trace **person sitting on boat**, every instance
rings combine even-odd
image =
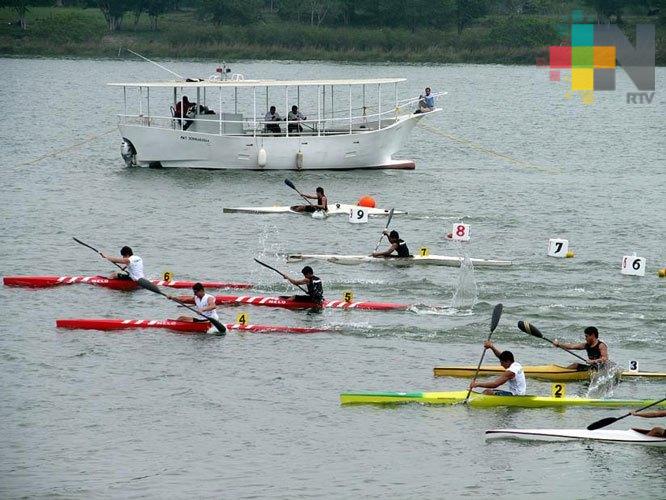
[[[380,252],[373,252],[372,257],[411,257],[409,250],[405,242],[400,237],[398,232],[394,230],[390,231],[384,229],[383,234],[387,235],[390,246],[386,251]],[[392,253],[396,251],[396,254]]]
[[[522,365],[514,360],[514,355],[509,351],[501,351],[489,340],[484,341],[484,348],[491,349],[499,359],[501,366],[505,369],[504,373],[495,379],[487,382],[481,382],[474,380],[470,383],[470,390],[477,387],[486,388],[483,394],[492,395],[508,396],[517,395],[525,395],[526,391],[526,381]],[[506,389],[496,389],[507,383]]]
[[[299,122],[303,120],[307,120],[307,117],[298,111],[298,107],[295,105],[293,105],[287,117],[288,123],[288,133],[296,132],[301,133],[303,129]]]
[[[659,418],[666,417],[666,410],[657,410],[655,411],[636,411],[631,413],[632,415],[641,417],[646,418]],[[651,429],[647,434],[649,436],[662,437],[666,437],[666,428],[657,426]]]
[[[580,371],[584,371],[588,370],[592,367],[598,369],[604,365],[609,361],[607,345],[598,339],[599,335],[598,328],[591,326],[584,329],[585,342],[581,343],[566,343],[560,342],[556,339],[552,342],[555,346],[573,350],[586,350],[589,364],[587,365],[580,363],[574,363],[568,366],[568,368]]]
[[[176,121],[180,125],[182,118],[191,117],[195,104],[190,102],[187,96],[183,96],[182,99],[177,102],[174,111],[174,117],[180,119]],[[193,121],[191,120],[185,120],[183,126],[183,130],[187,130]]]
[[[291,206],[291,210],[297,212],[305,212],[312,213],[318,211],[322,211],[327,212],[328,210],[327,198],[322,187],[316,187],[316,195],[304,194],[301,195],[305,198],[318,200],[316,204],[300,205]]]
[[[308,295],[296,295],[292,297],[294,300],[303,301],[307,301],[319,304],[323,301],[323,286],[320,278],[314,275],[313,269],[309,266],[305,266],[302,270],[303,278],[297,279],[291,277],[287,275],[284,276],[289,282],[295,285],[306,285]]]
[[[120,251],[121,257],[108,256],[100,252],[101,256],[113,263],[125,265],[125,273],[121,272],[116,272],[111,274],[110,278],[130,280],[136,281],[144,277],[143,262],[141,257],[134,255],[132,249],[128,246],[123,246]]]
[[[419,104],[418,102],[419,109],[416,110],[414,114],[425,113],[429,112],[434,110],[435,106],[435,99],[431,92],[430,87],[425,87],[425,95],[420,95],[419,98]]]
[[[194,296],[194,301],[196,309],[204,316],[208,318],[212,318],[215,320],[220,320],[216,310],[217,308],[215,297],[213,295],[206,293],[203,284],[196,282],[192,288]],[[203,322],[207,320],[186,315],[182,315],[177,318],[177,321],[190,322]],[[173,300],[177,297],[168,297]]]
[[[277,122],[283,120],[277,112],[275,106],[270,106],[270,110],[266,113],[265,118],[266,123],[265,126],[266,131],[274,133],[279,134],[281,133],[281,129],[279,124],[274,122]]]

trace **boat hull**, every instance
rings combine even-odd
[[[556,365],[542,365],[538,366],[523,366],[525,376],[534,379],[556,382],[565,382],[588,381],[594,372],[588,371],[580,371]],[[450,367],[435,367],[433,370],[434,376],[439,377],[473,378],[478,367],[472,366],[452,366]],[[662,379],[666,378],[666,373],[652,372],[623,371],[621,374],[622,379],[642,378],[655,379]],[[479,372],[479,376],[493,376],[501,374],[506,370],[500,366],[483,366]]]
[[[342,131],[339,135],[303,135],[285,136],[240,134],[236,135],[222,135],[182,130],[137,124],[119,124],[120,133],[123,139],[130,143],[135,152],[135,163],[141,166],[177,167],[211,169],[264,170],[317,170],[384,169],[415,169],[415,164],[411,161],[392,160],[392,155],[398,151],[414,127],[426,114],[400,116],[394,123],[378,130],[357,131],[351,134]]]
[[[654,402],[649,400],[597,399],[577,398],[560,398],[528,395],[522,396],[502,396],[488,395],[472,392],[468,402],[470,406],[483,408],[498,407],[540,408],[577,407],[631,408],[647,406]],[[341,404],[362,404],[391,405],[395,404],[416,403],[432,405],[449,405],[464,402],[467,396],[467,391],[450,391],[446,392],[355,392],[341,393],[340,398]],[[666,407],[666,401],[657,406]]]
[[[57,319],[56,324],[57,328],[111,331],[152,328],[166,329],[182,333],[207,333],[211,327],[210,322],[188,322],[173,320],[145,320],[111,319],[77,318],[75,319]],[[237,324],[225,324],[227,330],[232,331],[260,333],[286,333],[305,334],[329,331],[329,327],[294,327],[274,325],[255,325],[249,324],[245,325]]]
[[[132,280],[118,279],[109,278],[102,276],[54,276],[46,275],[44,276],[7,276],[3,277],[3,284],[6,286],[12,286],[38,288],[43,288],[81,283],[104,287],[116,290],[122,290],[129,291],[141,288]],[[252,284],[212,281],[201,281],[202,285],[206,288],[214,289],[217,288],[244,289],[251,288]],[[166,280],[150,280],[154,285],[180,289],[192,288],[196,281],[178,280],[164,281]]]
[[[324,254],[291,254],[287,256],[287,262],[296,262],[304,260],[320,260],[338,264],[353,265],[357,264],[374,263],[403,266],[414,265],[432,265],[454,267],[460,267],[464,261],[463,257],[432,255],[427,256],[397,257],[374,257],[366,255],[346,255]],[[470,261],[474,267],[507,267],[512,265],[512,261],[481,259],[472,258]]]
[[[383,311],[396,310],[405,310],[410,309],[411,305],[383,302],[375,302],[353,301],[348,302],[340,300],[325,300],[320,304],[315,304],[305,301],[294,300],[290,298],[258,296],[235,296],[215,295],[217,305],[233,305],[246,304],[256,306],[260,306],[298,310],[318,308],[329,309],[350,309]],[[177,299],[187,303],[193,303],[193,298],[190,296],[181,296]]]
[[[312,215],[311,213],[305,212],[300,212],[293,210],[291,206],[276,206],[272,207],[245,207],[223,208],[223,213],[267,214],[284,214],[286,213],[304,215]],[[350,210],[361,209],[365,210],[369,216],[388,216],[390,209],[386,209],[369,207],[365,207],[349,204],[334,203],[336,204],[329,204],[329,208],[326,214],[327,216],[336,215],[349,215]],[[399,214],[407,214],[407,212],[394,210],[394,215]]]
[[[644,431],[631,429],[629,430],[605,430],[603,429],[591,431],[584,429],[492,429],[486,431],[486,439],[511,439],[528,440],[551,441],[562,441],[577,440],[611,442],[625,444],[634,444],[650,446],[666,447],[666,438],[647,436]]]

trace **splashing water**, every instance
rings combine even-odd
[[[612,397],[614,388],[616,387],[619,382],[622,371],[614,362],[609,362],[600,367],[599,370],[592,374],[590,384],[587,393],[587,397],[592,398],[603,398]]]
[[[458,273],[458,281],[451,303],[451,307],[458,310],[471,310],[477,302],[478,296],[478,290],[474,274],[474,268],[470,258],[465,254]],[[459,255],[463,253],[460,243],[457,243]]]

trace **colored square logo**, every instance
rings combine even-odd
[[[594,46],[594,25],[590,24],[573,24],[571,28],[572,45],[573,47],[584,46]]]
[[[549,49],[549,53],[550,65],[551,69],[567,69],[571,68],[572,58],[572,48],[563,46],[551,46]]]
[[[616,73],[615,69],[602,69],[594,68],[594,91],[602,91],[615,90],[615,81]]]
[[[603,68],[607,69],[616,67],[616,47],[612,46],[594,46],[594,68]]]
[[[572,49],[572,68],[594,68],[594,47],[583,47],[574,46]]]
[[[572,69],[572,73],[571,90],[575,91],[594,90],[594,70],[585,68],[584,69],[578,68]]]

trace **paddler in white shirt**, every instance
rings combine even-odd
[[[316,187],[316,195],[304,194],[301,195],[305,198],[317,200],[317,204],[309,205],[296,205],[291,207],[291,209],[297,212],[310,212],[321,211],[328,212],[328,207],[327,198],[324,193],[324,189],[321,187]]]
[[[192,288],[194,296],[195,307],[203,316],[217,320],[219,320],[219,317],[216,311],[217,307],[215,297],[212,295],[207,293],[201,283],[195,283]],[[192,317],[193,316],[182,315],[177,318],[177,321],[190,322],[202,322],[206,321],[205,319]],[[176,297],[169,297],[170,299],[174,299]]]
[[[499,358],[501,366],[505,369],[504,373],[495,379],[487,382],[481,382],[473,380],[470,385],[470,389],[478,387],[485,388],[484,394],[504,396],[525,395],[526,391],[526,380],[524,374],[522,365],[515,361],[513,354],[509,351],[501,351],[495,347],[491,341],[488,340],[484,342],[484,348],[492,350],[495,355]],[[506,389],[496,389],[506,383]]]
[[[108,256],[101,252],[100,253],[102,257],[113,263],[120,264],[126,266],[125,273],[117,272],[111,274],[110,278],[130,280],[136,281],[144,277],[143,262],[142,258],[136,255],[134,255],[132,249],[128,246],[123,246],[120,252],[121,257]]]

